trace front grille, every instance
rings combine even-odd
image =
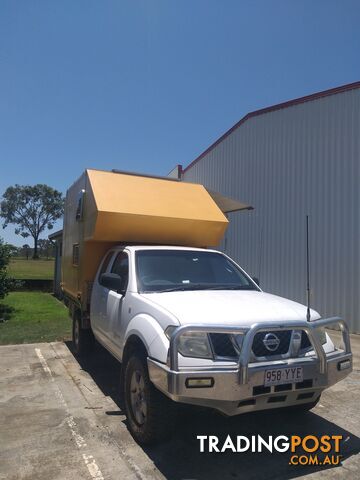
[[[293,390],[292,389],[292,383],[286,383],[288,384],[283,384],[275,386],[274,387],[274,392],[289,391]]]
[[[253,395],[255,396],[270,393],[271,391],[271,390],[270,386],[266,386],[261,385],[253,387]]]
[[[302,393],[297,396],[297,400],[309,399],[313,397],[315,392],[304,392],[306,393]]]
[[[227,357],[234,357],[238,356],[233,345],[229,334],[210,333],[209,335],[211,340],[214,352],[216,356]]]
[[[258,332],[255,336],[253,342],[252,350],[255,356],[262,357],[278,355],[282,355],[289,352],[292,330],[283,330],[281,331]],[[235,348],[231,340],[231,335],[227,334],[210,333],[209,335],[215,355],[222,357],[238,357],[238,353]],[[276,335],[280,342],[277,348],[273,350],[269,350],[264,343],[264,339],[268,333]],[[301,335],[301,343],[300,348],[303,349],[310,347],[311,343],[306,332],[302,330]]]
[[[308,379],[301,382],[299,382],[295,384],[295,387],[296,389],[311,388],[313,387],[313,381],[312,379]]]
[[[276,396],[273,396],[268,398],[267,402],[270,403],[275,403],[284,402],[286,400],[287,396],[287,395],[281,395]]]
[[[253,341],[252,350],[255,356],[260,357],[279,355],[286,354],[289,350],[292,331],[290,330],[280,330],[282,331],[266,332],[258,332],[255,336]],[[279,341],[277,348],[273,345],[268,348],[265,345],[264,340],[276,340],[276,337]]]

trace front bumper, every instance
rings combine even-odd
[[[228,327],[208,325],[186,325],[175,330],[170,340],[170,366],[165,365],[153,359],[148,358],[148,364],[150,379],[159,390],[175,401],[214,408],[229,416],[256,410],[262,410],[309,403],[316,400],[324,389],[345,378],[352,370],[352,356],[347,325],[339,317],[309,322],[294,321],[281,324],[274,322],[264,322],[255,324],[250,327]],[[243,334],[244,338],[240,357],[236,367],[206,368],[178,368],[178,339],[186,331],[199,331],[213,333]],[[260,331],[279,331],[286,329],[305,330],[314,349],[314,355],[283,360],[250,363],[252,345],[255,334]],[[303,382],[264,387],[264,373],[266,369],[273,368],[292,367],[303,367]],[[315,328],[333,326],[338,325],[342,331],[344,348],[326,354],[314,331]],[[187,386],[188,378],[212,378],[212,387],[196,388]],[[348,360],[349,366],[344,370],[340,370],[339,364]]]

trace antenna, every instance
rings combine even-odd
[[[264,222],[261,223],[260,236],[260,249],[259,247],[260,252],[259,257],[258,276],[259,281],[261,281],[262,275],[262,266],[263,260],[264,240]]]
[[[310,216],[306,215],[306,260],[307,268],[306,266],[307,272],[307,320],[309,323],[311,319],[310,306],[310,265],[309,244],[309,217]]]

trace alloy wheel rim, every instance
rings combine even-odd
[[[135,370],[132,374],[130,385],[130,399],[131,407],[135,421],[140,425],[142,425],[145,423],[147,414],[147,406],[145,392],[145,385],[144,378],[142,374],[139,370]]]

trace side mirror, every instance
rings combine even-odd
[[[260,282],[258,278],[256,277],[252,277],[252,279],[257,285],[258,286],[260,287]]]
[[[103,273],[100,277],[100,284],[105,287],[111,290],[121,293],[122,287],[122,278],[120,275],[113,273]]]

